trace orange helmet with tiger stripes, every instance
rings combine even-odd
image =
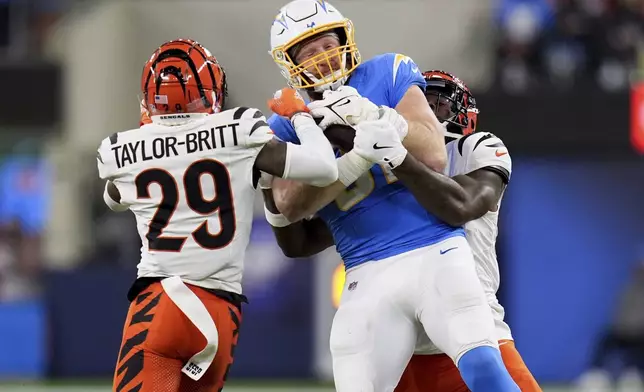
[[[223,109],[227,93],[226,78],[224,70],[213,55],[204,47],[197,42],[190,39],[177,39],[165,43],[156,50],[144,66],[141,80],[142,102],[142,118],[145,113],[149,116],[183,113],[217,113]]]
[[[462,80],[447,72],[439,70],[432,70],[423,73],[426,83],[426,89],[425,94],[437,117],[441,121],[447,122],[448,131],[459,134],[466,135],[473,133],[476,129],[479,111],[476,105],[476,102],[470,90]]]

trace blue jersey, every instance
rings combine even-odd
[[[326,223],[332,232],[337,249],[348,269],[368,261],[379,260],[437,243],[449,237],[465,234],[463,229],[450,226],[429,213],[418,204],[411,192],[404,187],[389,169],[375,164],[369,171],[350,186],[333,202],[322,209],[318,214]],[[346,85],[354,87],[359,93],[377,105],[385,105],[394,109],[410,87],[416,85],[425,90],[425,81],[416,64],[407,56],[389,53],[381,55],[363,63],[353,71]],[[269,124],[276,136],[285,141],[299,144],[299,140],[289,120],[274,114],[269,120]]]

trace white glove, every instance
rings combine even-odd
[[[374,120],[378,118],[378,107],[366,98],[362,97],[355,88],[348,86],[342,86],[334,91],[325,91],[323,94],[323,99],[309,103],[310,114],[315,118],[320,128],[325,129],[330,125],[334,124],[347,125],[354,125],[364,120]]]
[[[386,165],[393,170],[402,163],[407,155],[407,151],[403,145],[397,130],[388,121],[382,120],[364,121],[357,125],[356,130],[356,136],[354,140],[354,152],[366,160],[374,163]]]
[[[378,119],[387,121],[395,128],[402,142],[408,134],[408,124],[404,117],[397,112],[396,110],[386,106],[379,106],[379,115]]]
[[[270,189],[272,188],[272,184],[274,177],[273,175],[260,171],[260,178],[258,182],[258,187],[262,190]]]
[[[379,107],[366,98],[362,97],[355,88],[348,86],[342,86],[337,90],[333,91],[329,90],[324,92],[322,100],[311,102],[308,106],[312,115],[320,127],[324,130],[330,125],[335,124],[355,126],[363,121],[370,121],[381,119],[388,121],[395,127],[402,141],[407,136],[408,130],[408,123],[396,110],[386,106]]]

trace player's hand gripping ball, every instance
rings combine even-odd
[[[324,130],[332,125],[355,125],[364,120],[374,120],[378,118],[378,107],[368,99],[361,96],[355,88],[348,86],[343,86],[334,91],[325,91],[321,100],[312,102],[308,105],[311,114],[316,120],[319,126]]]
[[[357,128],[354,144],[354,151],[363,158],[371,162],[388,166],[393,169],[399,166],[405,159],[407,152],[403,145],[398,131],[391,123],[383,119],[373,121],[365,121],[359,124]]]
[[[273,97],[268,100],[268,105],[271,111],[281,116],[290,118],[299,113],[308,113],[309,109],[301,96],[295,89],[289,88],[283,88],[275,93]]]
[[[350,151],[354,146],[354,139],[356,135],[355,127],[339,124],[331,124],[323,131],[326,137],[332,144],[338,147],[343,151]],[[393,126],[396,130],[401,141],[407,136],[408,130],[408,125],[405,119],[393,109],[385,106],[376,107],[376,112],[370,111],[368,116],[362,119],[358,126],[361,122],[370,121],[374,121],[373,114],[377,114],[376,120],[383,121]]]

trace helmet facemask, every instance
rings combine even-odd
[[[280,68],[283,75],[287,80],[290,87],[301,89],[310,89],[316,92],[322,92],[328,90],[334,90],[346,83],[350,74],[360,64],[361,59],[353,37],[353,26],[350,20],[346,19],[342,21],[311,29],[307,33],[300,36],[285,45],[277,48],[272,51],[273,58]],[[298,64],[295,59],[298,50],[307,43],[320,38],[325,35],[335,34],[340,42],[339,46],[317,54]],[[323,65],[333,71],[326,76],[319,67]],[[333,60],[340,64],[339,70],[332,66]]]
[[[425,94],[432,109],[437,116],[438,120],[442,122],[446,129],[446,137],[453,139],[457,138],[473,133],[476,127],[477,123],[478,110],[474,99],[467,89],[459,85],[456,81],[438,77],[426,77],[426,89]]]

